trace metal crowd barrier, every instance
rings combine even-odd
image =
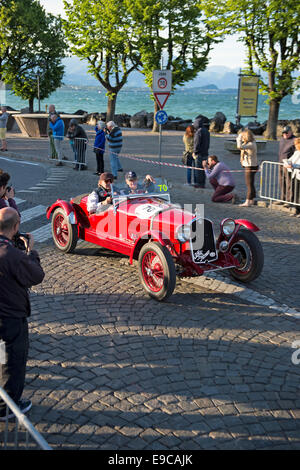
[[[87,166],[86,159],[88,145],[87,147],[88,140],[84,138],[66,139],[67,138],[60,139],[55,136],[50,136],[49,141],[49,159],[53,161],[60,162],[67,164],[78,165],[80,171]],[[71,158],[66,159],[66,154]]]
[[[300,206],[300,180],[296,178],[300,176],[300,170],[290,170],[284,167],[285,166],[281,163],[266,161],[261,163],[260,190],[260,198],[269,199],[271,203],[273,201],[290,204],[291,205]]]
[[[31,448],[29,440],[30,436],[37,446],[42,450],[52,450],[52,449],[41,435],[35,428],[30,421],[20,410],[14,402],[3,389],[4,388],[0,387],[0,397],[6,404],[6,421],[0,423],[0,431],[3,424],[4,428],[3,433],[4,436],[3,443],[0,442],[0,448],[7,450],[12,449],[14,450],[19,449],[20,451],[19,432],[22,426],[25,428],[25,448],[27,449]],[[15,416],[15,423],[10,423],[8,418],[9,408]],[[9,442],[9,434],[13,432],[14,438],[14,442]],[[10,424],[15,428],[11,430],[9,430]]]

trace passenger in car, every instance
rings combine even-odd
[[[125,194],[134,194],[138,193],[151,192],[151,188],[153,188],[155,182],[154,178],[151,175],[147,174],[142,184],[138,183],[138,179],[137,175],[134,171],[130,171],[125,174],[125,181],[128,187],[127,189],[122,192]]]
[[[100,176],[98,183],[98,187],[91,192],[88,197],[87,205],[87,209],[90,214],[100,212],[108,208],[108,207],[112,202],[111,185],[113,182],[114,178],[112,174],[107,172],[103,172]]]

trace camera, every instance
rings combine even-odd
[[[18,232],[13,238],[13,242],[15,247],[21,250],[26,251],[28,246],[24,241],[22,238],[26,239],[29,243],[30,238],[26,233],[22,233]]]

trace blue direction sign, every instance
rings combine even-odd
[[[160,125],[161,125],[165,124],[168,120],[168,116],[166,112],[164,110],[160,110],[156,113],[155,118],[156,122]]]

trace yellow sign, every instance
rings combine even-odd
[[[247,117],[256,116],[257,114],[258,91],[259,83],[259,76],[240,76],[239,85],[239,91],[237,111],[237,115],[241,117]]]

